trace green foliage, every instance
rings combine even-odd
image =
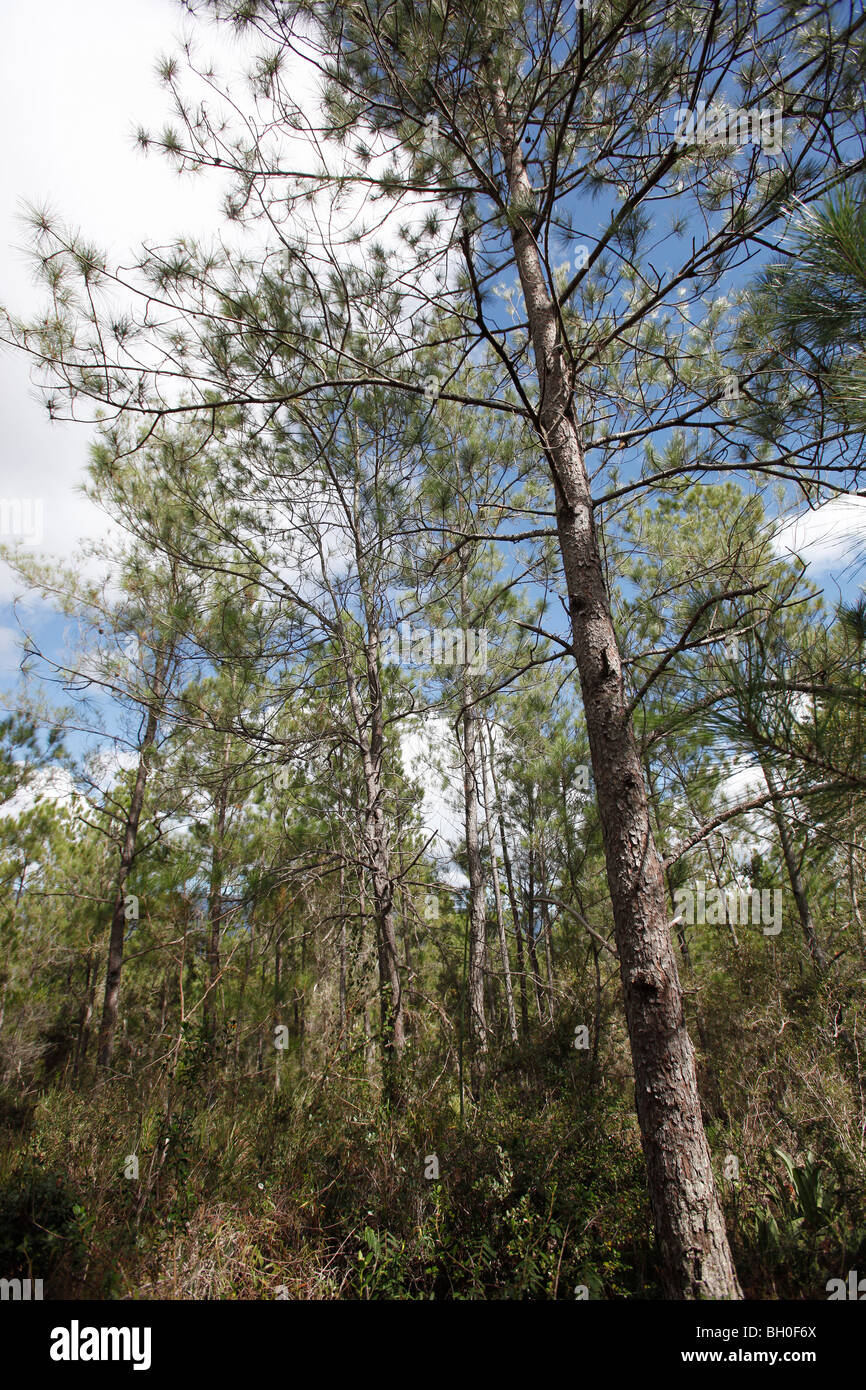
[[[855,1267],[866,1245],[866,1212],[862,1182],[840,1183],[827,1165],[810,1151],[799,1161],[778,1147],[773,1149],[773,1156],[783,1167],[758,1181],[739,1217],[737,1244],[741,1243],[740,1262],[745,1292],[753,1281],[770,1281],[775,1297],[826,1297],[826,1280]]]
[[[67,1297],[72,1289],[78,1290],[92,1232],[87,1214],[62,1173],[27,1164],[14,1169],[0,1181],[0,1266],[4,1277],[43,1279],[46,1297]]]

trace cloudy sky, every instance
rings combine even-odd
[[[146,158],[133,147],[134,126],[163,124],[168,114],[165,94],[153,76],[156,55],[173,48],[172,35],[180,33],[184,18],[172,0],[42,0],[37,8],[28,0],[3,0],[3,46],[0,52],[0,101],[4,133],[0,189],[0,301],[14,312],[32,312],[39,299],[24,252],[27,234],[20,220],[24,204],[45,204],[102,245],[120,251],[146,240],[167,241],[184,232],[205,232],[217,225],[221,193],[216,181],[179,179],[159,157]],[[68,557],[81,538],[100,536],[105,522],[76,491],[85,464],[90,434],[86,427],[48,422],[25,360],[6,350],[0,356],[0,498],[37,499],[42,505],[45,550]],[[9,669],[11,638],[7,603],[16,586],[6,567],[0,569],[0,662]]]

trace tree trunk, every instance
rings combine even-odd
[[[343,1052],[348,1052],[349,1048],[347,1001],[347,918],[345,894],[345,869],[341,860],[340,875],[340,915],[339,974],[339,1009],[340,1047]]]
[[[827,969],[827,959],[818,939],[805,886],[803,882],[784,812],[778,783],[772,770],[761,758],[760,765],[769,791],[773,798],[772,809],[779,836],[780,843],[799,917],[803,935],[814,965],[820,973]]]
[[[464,817],[469,885],[469,954],[468,987],[470,1060],[470,1077],[473,1099],[478,1100],[485,1070],[485,1056],[488,1046],[484,993],[484,977],[486,958],[486,909],[483,870],[478,825],[479,783],[477,769],[477,729],[478,721],[468,669],[464,664],[462,675],[462,708]],[[465,572],[461,577],[461,616],[464,633],[468,630]]]
[[[668,929],[662,868],[651,830],[645,784],[624,691],[620,656],[610,611],[594,519],[592,497],[573,410],[573,389],[559,337],[558,308],[547,289],[542,263],[528,216],[534,198],[499,79],[488,86],[500,148],[507,174],[512,215],[511,234],[525,302],[538,379],[538,431],[553,476],[559,540],[568,594],[573,644],[581,687],[600,815],[635,1078],[636,1102],[665,1289],[672,1298],[740,1298],[700,1110],[694,1052],[685,1025],[682,993]]]
[[[509,1030],[512,1042],[518,1044],[518,1035],[512,985],[509,954],[506,935],[495,844],[492,833],[488,788],[487,767],[483,731],[480,731],[479,748],[482,776],[482,786],[486,831],[491,863],[491,872],[503,975],[503,982]]]
[[[541,917],[544,946],[547,983],[547,995],[549,1019],[552,1028],[555,1024],[554,987],[554,969],[552,951],[551,928],[549,909],[547,898],[548,888],[545,857],[542,849],[540,857],[541,885],[542,892],[541,903]]]
[[[511,862],[509,855],[500,795],[496,777],[492,735],[490,736],[491,756],[490,766],[494,792],[497,802],[497,816],[506,882],[515,936],[517,973],[520,995],[521,1023],[524,1039],[528,1034],[528,1006],[526,984],[526,975],[522,936]]]
[[[156,705],[149,706],[144,736],[140,748],[139,762],[132,796],[126,820],[111,924],[105,989],[97,1058],[98,1067],[107,1069],[111,1065],[117,1021],[126,922],[124,889],[134,860],[137,836],[149,767],[149,758],[156,736],[158,720]],[[157,683],[162,678],[158,672]]]
[[[537,954],[535,928],[535,907],[536,903],[535,882],[535,828],[534,785],[529,789],[528,864],[527,901],[526,907],[527,943],[532,972],[533,990],[539,1024],[544,1028],[544,1015],[540,974]]]
[[[351,653],[341,631],[347,687],[361,754],[366,796],[363,836],[366,856],[370,870],[377,935],[381,1037],[384,1094],[389,1103],[399,1103],[402,1093],[399,1074],[405,1041],[405,1012],[397,942],[394,906],[394,885],[391,873],[389,836],[384,807],[383,763],[384,759],[384,711],[379,666],[379,643],[377,631],[368,625],[368,638],[364,650],[369,706],[367,712],[363,709],[355,677]]]
[[[208,985],[204,1001],[203,1022],[205,1035],[211,1040],[215,1037],[217,991],[220,972],[220,942],[223,912],[223,867],[224,842],[228,795],[228,778],[224,775],[217,792],[208,901],[208,941],[207,945]],[[227,767],[229,755],[229,742],[227,738],[223,764]]]
[[[98,962],[94,957],[94,952],[89,950],[86,960],[85,990],[80,1008],[76,1044],[73,1067],[73,1078],[77,1081],[81,1076],[86,1060],[91,1034],[91,1025],[94,1008]]]
[[[339,870],[339,897],[340,929],[338,975],[339,1011],[339,1048],[346,1054],[349,1050],[347,999],[347,914],[344,825],[344,809],[342,792],[343,778],[343,765],[341,756],[339,769],[340,777],[337,808],[338,812],[340,865]]]
[[[739,952],[740,944],[730,910],[726,895],[725,900],[725,912],[726,924],[730,933],[735,950]],[[720,876],[710,844],[706,843],[706,850],[714,880],[718,889],[724,892]],[[685,940],[684,928],[681,923],[678,929],[682,934],[683,940]],[[689,968],[691,968],[691,962],[687,961]],[[672,896],[671,901],[675,901]]]

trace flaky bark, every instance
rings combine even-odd
[[[530,220],[533,195],[500,80],[493,78],[488,87],[500,149],[508,179],[512,239],[525,302],[539,385],[538,429],[554,483],[558,535],[568,593],[573,645],[581,686],[600,815],[635,1078],[636,1101],[665,1288],[668,1296],[682,1298],[735,1298],[740,1296],[702,1122],[693,1049],[685,1024],[682,993],[666,918],[664,878],[649,819],[646,790],[624,691],[620,655],[609,608],[588,479],[573,413],[573,388],[561,343],[557,306],[549,292]]]

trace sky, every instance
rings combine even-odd
[[[171,116],[167,96],[154,74],[157,57],[174,50],[188,20],[173,0],[39,0],[2,0],[2,45],[0,49],[0,109],[5,137],[0,155],[0,302],[13,312],[32,313],[39,301],[24,251],[28,233],[20,221],[25,203],[45,205],[108,249],[119,253],[146,241],[167,242],[182,234],[204,235],[219,227],[222,188],[217,178],[181,179],[159,155],[147,157],[134,146],[135,127],[160,127]],[[85,425],[49,422],[25,360],[9,350],[0,353],[0,499],[21,499],[39,547],[57,558],[71,559],[82,541],[101,539],[107,527],[103,515],[80,494],[91,434]],[[851,559],[866,551],[866,499],[842,499],[788,524],[779,538],[779,548],[801,554],[831,601],[841,592],[849,598],[863,580],[862,566]],[[17,670],[16,626],[10,600],[21,586],[0,562],[0,686],[10,686]],[[31,609],[30,618],[48,644],[61,638],[61,625]],[[231,39],[212,37],[202,46],[231,59]],[[447,821],[454,812],[442,804],[435,813]]]
[[[121,251],[145,240],[164,242],[182,233],[205,234],[219,226],[222,189],[216,178],[183,179],[157,155],[147,157],[134,147],[135,126],[161,126],[170,115],[166,94],[154,74],[157,56],[172,51],[189,21],[174,0],[42,0],[36,9],[30,0],[2,0],[3,45],[0,51],[0,109],[5,133],[0,184],[0,302],[14,311],[31,312],[39,302],[24,250],[28,233],[20,220],[25,203],[45,204],[106,247]],[[5,350],[0,355],[0,499],[23,499],[23,523],[50,553],[68,558],[82,539],[101,537],[106,527],[101,514],[77,492],[86,461],[90,435],[86,426],[49,422],[24,358]],[[866,498],[832,505],[787,528],[782,543],[805,554],[815,577],[836,574],[841,584],[851,587],[846,570],[852,545],[866,542]],[[6,567],[0,564],[0,679],[14,667],[14,632],[7,605],[16,586]],[[224,28],[221,39],[207,37],[207,50],[228,52]]]
[[[28,234],[20,219],[25,204],[45,205],[101,244],[119,251],[138,245],[142,240],[167,241],[182,233],[206,233],[218,224],[221,190],[215,180],[182,180],[159,157],[146,157],[134,148],[135,125],[163,124],[169,115],[166,97],[153,72],[157,55],[173,48],[172,35],[181,33],[184,18],[174,0],[41,0],[37,8],[27,0],[2,0],[2,45],[0,49],[0,113],[6,134],[0,156],[0,302],[14,312],[32,312],[40,301],[24,251]],[[76,491],[86,465],[90,431],[82,425],[49,422],[37,390],[31,383],[29,364],[15,352],[0,352],[0,497],[35,502],[29,520],[41,523],[42,547],[56,556],[71,557],[81,539],[101,537],[106,527],[102,515]],[[0,565],[0,676],[14,665],[14,636],[7,605],[16,585],[6,566]]]

